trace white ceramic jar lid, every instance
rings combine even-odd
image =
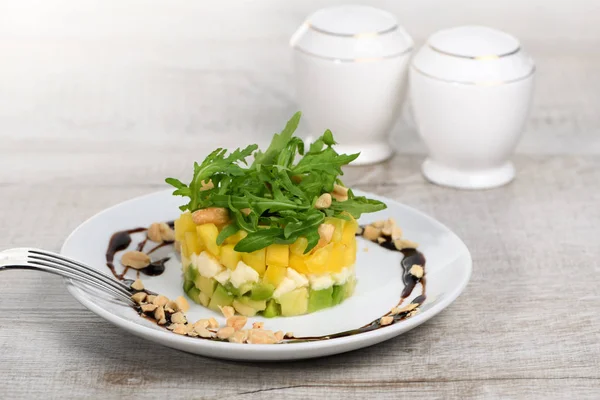
[[[389,12],[369,6],[355,5],[344,5],[321,9],[311,15],[292,37],[290,43],[293,48],[304,53],[317,57],[341,61],[353,61],[359,59],[385,58],[393,57],[407,53],[412,50],[413,42],[410,36],[399,26],[395,17]]]
[[[498,30],[481,26],[465,26],[440,31],[432,35],[414,58],[412,64],[413,68],[422,73],[431,77],[458,83],[492,84],[497,83],[509,83],[530,76],[534,71],[535,67],[533,61],[521,48],[519,41],[513,36]]]

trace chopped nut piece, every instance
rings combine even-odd
[[[234,308],[230,306],[226,306],[222,307],[218,306],[221,311],[224,317],[227,319],[234,316],[235,314],[235,310]]]
[[[393,240],[398,239],[399,239],[402,237],[403,233],[401,228],[397,226],[392,227],[392,231],[391,236]]]
[[[248,336],[248,331],[246,330],[242,330],[240,331],[236,331],[228,338],[229,342],[236,343],[243,343],[247,340]]]
[[[294,336],[293,332],[286,332],[284,336],[286,338],[293,338]]]
[[[423,277],[424,273],[424,270],[422,266],[420,265],[415,264],[410,268],[409,273],[419,279]]]
[[[227,339],[229,338],[236,332],[234,328],[232,327],[224,327],[220,329],[219,329],[216,334],[219,339]]]
[[[394,244],[397,250],[410,249],[416,249],[418,246],[418,244],[409,240],[405,239],[398,239],[394,241]]]
[[[171,330],[175,329],[179,324],[175,324],[174,323],[170,324],[170,325],[166,327],[166,329]]]
[[[159,295],[154,298],[152,302],[152,303],[158,306],[160,306],[162,307],[168,304],[169,300],[166,296],[160,295]]]
[[[383,326],[389,325],[393,322],[394,318],[390,316],[385,316],[380,319],[380,324]]]
[[[320,238],[318,243],[318,247],[323,247],[331,242],[335,230],[335,226],[331,224],[325,223],[324,223],[320,225],[319,224],[318,231]]]
[[[147,296],[148,295],[144,292],[138,292],[131,296],[132,299],[138,304],[139,304],[143,303]]]
[[[154,304],[143,304],[145,305],[141,305],[141,310],[146,313],[152,312],[156,310],[158,306]]]
[[[177,334],[184,335],[185,335],[189,332],[188,331],[185,325],[181,323],[178,323],[174,324],[173,332]]]
[[[277,342],[277,340],[273,332],[269,330],[259,329],[253,329],[249,331],[247,342],[251,344],[273,344]]]
[[[152,223],[148,229],[147,234],[148,239],[153,242],[158,243],[162,243],[163,241],[160,228],[160,224],[158,223]]]
[[[166,324],[166,317],[164,308],[159,306],[155,311],[154,313],[154,317],[159,325],[163,325]]]
[[[381,235],[381,230],[371,225],[367,225],[369,226],[366,226],[363,233],[363,237],[364,237],[369,240],[374,241]]]
[[[242,208],[244,209],[240,209],[240,211],[245,215],[247,216],[253,211],[249,208]]]
[[[411,311],[418,307],[420,305],[417,303],[411,303],[406,306],[402,308],[400,308],[396,307],[391,310],[392,315],[396,315],[402,313]]]
[[[315,208],[318,209],[325,209],[330,207],[332,202],[332,198],[331,194],[327,193],[323,193],[317,200],[315,204]]]
[[[148,266],[151,261],[150,257],[146,254],[142,252],[138,251],[129,251],[124,253],[121,259],[121,262],[124,266],[129,267],[136,269],[142,269]]]
[[[199,335],[198,333],[193,330],[188,332],[187,331],[187,335],[191,337],[198,337]]]
[[[180,311],[187,312],[190,308],[190,306],[188,302],[183,296],[180,296],[175,299],[175,303],[177,304],[177,310]]]
[[[131,285],[131,288],[135,290],[140,291],[144,290],[144,286],[141,280],[140,279],[136,279]]]
[[[165,224],[164,222],[159,224],[159,229],[161,240],[161,241],[168,242],[174,242],[175,240],[175,233],[173,229],[166,223]]]
[[[359,235],[363,235],[364,230],[361,226],[357,226],[355,234]]]
[[[185,315],[181,312],[177,312],[172,315],[171,316],[171,321],[174,323],[183,324],[187,323],[187,321]]]
[[[382,234],[387,236],[391,236],[392,234],[393,229],[396,225],[395,220],[392,218],[390,218],[384,222],[382,229]]]
[[[202,328],[198,329],[194,328],[194,330],[200,337],[205,338],[212,338],[214,334],[205,328]]]
[[[378,221],[376,221],[370,224],[372,226],[379,229],[383,228],[384,222],[385,221],[380,220]]]
[[[276,331],[274,334],[278,342],[279,342],[283,341],[284,337],[284,333],[281,331]]]
[[[205,329],[208,327],[208,323],[209,324],[207,319],[200,319],[202,320],[198,320],[193,326],[193,329],[197,331],[200,329]]]
[[[252,328],[255,329],[260,329],[264,328],[264,322],[255,322],[252,324]]]
[[[146,301],[149,303],[153,303],[153,302],[156,298],[158,296],[154,295],[148,295]]]
[[[166,305],[165,307],[166,311],[168,309],[172,310],[171,312],[175,313],[173,312],[181,311],[179,308],[179,307],[175,301],[170,300]]]
[[[380,244],[385,242],[386,241],[385,238],[381,237],[378,237],[377,240],[378,243]]]
[[[207,182],[206,183],[203,179],[201,182],[201,189],[199,190],[204,191],[209,190],[214,188],[214,184],[211,179]]]
[[[208,321],[208,327],[214,329],[219,327],[219,323],[217,321],[214,317],[210,317]]]
[[[338,184],[334,184],[334,186],[333,193],[344,196],[347,196],[348,194],[348,188],[340,185]]]
[[[241,329],[246,325],[247,321],[247,317],[243,316],[234,316],[227,318],[227,326],[233,327],[236,331]]]
[[[219,207],[209,207],[209,208],[198,210],[192,213],[192,219],[195,224],[199,225],[209,223],[213,223],[216,225],[226,225],[229,221],[229,213],[227,209]]]

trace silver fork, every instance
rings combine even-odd
[[[53,252],[32,248],[16,248],[5,250],[0,253],[0,271],[20,269],[42,271],[59,275],[98,289],[130,305],[136,304],[132,301],[131,296],[134,292],[131,288],[132,280],[119,281],[88,266],[80,262]]]

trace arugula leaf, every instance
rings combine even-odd
[[[236,244],[234,250],[241,252],[252,252],[266,247],[273,243],[274,243],[275,238],[282,235],[283,231],[281,228],[271,228],[267,229],[262,229],[255,232],[249,233],[246,237]]]
[[[219,246],[229,237],[235,234],[239,229],[237,225],[235,224],[229,224],[223,228],[217,237],[216,242]]]
[[[339,177],[344,174],[341,168],[357,158],[358,154],[338,154],[333,147],[336,143],[330,129],[326,131],[310,145],[306,154],[304,142],[299,138],[293,136],[302,114],[298,111],[287,123],[281,133],[275,135],[264,154],[254,145],[239,148],[228,154],[225,149],[219,148],[210,153],[200,164],[194,162],[194,175],[188,186],[174,177],[164,180],[175,189],[172,194],[189,198],[189,202],[179,208],[190,212],[209,207],[222,207],[228,209],[231,217],[231,224],[222,229],[217,238],[218,245],[241,228],[249,234],[235,246],[235,250],[243,252],[253,252],[274,243],[292,244],[300,237],[305,237],[308,241],[306,252],[310,252],[319,241],[318,227],[323,223],[325,216],[346,219],[357,218],[364,213],[378,211],[386,207],[382,202],[355,196],[349,189],[347,201],[341,202],[334,200],[329,208],[320,211],[314,208],[315,200],[324,193],[332,192],[335,183],[343,185]],[[212,182],[212,188],[207,189],[202,182]],[[248,166],[247,159],[254,155],[254,162]]]

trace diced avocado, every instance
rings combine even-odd
[[[281,315],[281,308],[279,304],[273,299],[272,299],[267,302],[267,305],[265,309],[262,313],[264,317],[269,318],[277,317],[277,316]]]
[[[247,305],[257,310],[257,311],[261,311],[265,310],[266,306],[266,300],[254,300],[248,297],[244,296],[237,299],[240,303]]]
[[[195,281],[195,284],[197,288],[198,288],[204,293],[210,297],[212,296],[214,291],[217,284],[216,280],[198,275]]]
[[[186,292],[188,296],[192,300],[196,303],[200,304],[201,303],[199,297],[201,292],[200,291],[200,290],[195,287],[192,287]]]
[[[230,294],[227,291],[222,285],[218,284],[217,285],[213,293],[208,307],[215,311],[220,311],[219,306],[223,307],[224,306],[228,306],[232,304],[234,297]]]
[[[265,282],[263,283],[258,283],[254,284],[250,292],[249,297],[253,300],[265,300],[271,298],[272,295],[275,289],[274,285]]]
[[[193,287],[194,287],[194,282],[186,279],[187,280],[184,280],[183,288],[186,293]]]
[[[247,317],[251,317],[256,315],[257,311],[256,309],[252,307],[237,300],[233,300],[232,305],[234,308],[238,313]]]
[[[336,305],[342,302],[344,298],[345,290],[344,285],[334,285],[332,291],[332,305]]]
[[[184,275],[184,279],[193,282],[197,277],[199,275],[197,270],[194,266],[190,264],[187,268]]]
[[[200,304],[204,306],[204,307],[208,307],[210,302],[211,298],[203,292],[200,292],[199,298]]]
[[[354,292],[356,285],[356,279],[352,278],[351,277],[344,285],[345,291],[344,295],[344,299],[351,297]]]
[[[231,294],[235,297],[238,297],[243,295],[250,291],[253,288],[254,284],[250,282],[245,283],[243,284],[238,288],[235,287],[229,282],[228,281],[224,287],[227,291],[227,292]]]
[[[284,294],[279,298],[279,303],[281,306],[281,314],[284,316],[292,316],[306,314],[308,310],[308,288],[299,288]]]
[[[326,308],[331,307],[333,302],[332,296],[333,292],[333,287],[328,287],[330,288],[319,290],[310,290],[309,292],[308,311],[309,313],[320,310]]]

